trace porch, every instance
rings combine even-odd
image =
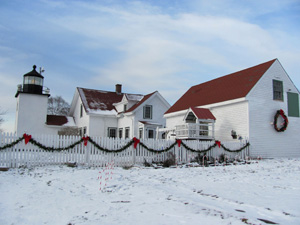
[[[209,109],[190,107],[187,111],[185,116],[184,117],[184,122],[186,123],[180,124],[175,126],[175,130],[176,138],[179,139],[190,139],[209,140],[213,140],[214,138],[214,126],[216,118],[214,116]]]
[[[176,138],[181,139],[192,139],[209,140],[213,140],[214,138],[214,123],[203,122],[198,124],[194,123],[188,123],[181,125],[179,125],[175,126],[175,130]]]

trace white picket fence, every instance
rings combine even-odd
[[[142,165],[145,161],[150,162],[160,162],[166,160],[169,156],[171,151],[176,157],[177,163],[185,163],[192,162],[199,153],[192,152],[186,149],[181,145],[179,148],[177,144],[167,152],[155,153],[149,151],[138,144],[136,150],[133,144],[121,152],[117,153],[106,152],[99,150],[96,146],[89,142],[86,147],[83,142],[68,150],[62,151],[46,151],[31,143],[25,144],[24,139],[16,145],[0,150],[0,167],[7,167],[14,168],[24,166],[31,167],[35,166],[56,165],[61,165],[72,162],[82,165],[97,167],[102,167],[113,161],[115,166],[130,166],[136,164]],[[78,136],[39,135],[31,137],[36,141],[47,147],[61,148],[69,146],[76,142],[81,140],[82,138]],[[93,141],[102,147],[111,150],[115,150],[123,148],[132,139],[114,139],[103,137],[91,137]],[[227,158],[236,158],[245,159],[249,154],[249,147],[238,153],[232,153],[226,152],[217,146],[205,155],[216,158],[222,154],[226,154]],[[162,150],[174,144],[174,140],[166,140],[145,139],[141,140],[149,149]],[[203,142],[189,140],[183,142],[192,149],[204,150],[216,143],[209,141]],[[0,148],[21,138],[12,134],[0,133]],[[228,142],[222,144],[231,150],[239,149],[244,146],[247,142]]]

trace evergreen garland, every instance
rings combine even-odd
[[[48,151],[65,151],[73,148],[83,142],[84,140],[82,139],[66,147],[56,148],[52,147],[48,147],[40,143],[33,139],[30,139],[29,142],[34,145],[37,146],[42,149]]]
[[[0,147],[0,150],[3,150],[7,148],[11,148],[23,140],[24,140],[24,137],[20,137],[20,138],[13,142],[9,144],[3,145],[5,146]]]
[[[217,146],[217,143],[215,143],[206,149],[204,150],[199,150],[193,149],[188,146],[183,142],[180,143],[184,146],[183,147],[190,151],[200,153],[205,153],[209,151],[213,148]]]
[[[103,151],[109,153],[118,153],[123,151],[130,147],[133,144],[138,140],[138,144],[142,147],[151,152],[156,153],[163,153],[168,151],[172,149],[177,144],[178,144],[177,140],[172,144],[164,149],[158,150],[150,148],[143,143],[139,140],[135,138],[134,138],[127,143],[127,144],[120,148],[115,150],[110,150],[106,148],[104,148],[97,144],[93,139],[89,137],[86,142],[89,142],[96,148],[101,151]],[[30,136],[29,142],[34,145],[40,148],[41,149],[48,151],[65,151],[71,149],[85,141],[84,138],[83,138],[72,144],[68,146],[55,148],[56,147],[48,147],[38,142]],[[216,142],[204,150],[199,150],[191,148],[181,141],[182,146],[188,150],[194,152],[201,153],[205,153],[211,150],[219,144]],[[9,144],[0,147],[0,150],[3,150],[7,148],[11,148],[23,140],[24,140],[26,135],[24,133],[24,136]],[[236,150],[231,150],[227,148],[222,144],[219,143],[222,148],[226,151],[229,152],[236,153],[241,151],[250,145],[249,141],[248,143],[247,141],[246,145]]]
[[[231,150],[227,148],[222,144],[221,145],[224,150],[228,152],[235,153],[240,152],[247,147],[251,145],[250,144],[248,141],[245,146],[244,146],[239,149],[235,150]]]
[[[163,153],[168,151],[174,147],[177,143],[176,140],[173,144],[166,148],[161,150],[157,150],[149,148],[143,143],[141,142],[139,143],[142,147],[151,152],[158,153]]]
[[[126,145],[119,149],[115,150],[111,150],[104,148],[99,145],[93,140],[90,137],[88,141],[92,143],[91,144],[99,150],[109,153],[118,153],[123,151],[130,147],[134,142],[134,140],[133,139],[126,144]]]

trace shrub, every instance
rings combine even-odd
[[[167,158],[164,162],[163,160],[163,167],[169,167],[175,165],[176,165],[176,157],[174,153],[170,152],[167,154]]]

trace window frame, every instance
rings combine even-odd
[[[145,105],[143,108],[143,118],[146,119],[152,119],[153,111],[153,106],[151,105]],[[147,109],[149,109],[149,112],[148,112],[147,113]],[[149,115],[147,114],[149,113]]]
[[[119,133],[118,131],[119,138],[123,138],[123,128],[119,128]]]
[[[154,139],[155,138],[154,133],[154,129],[148,129],[147,135],[148,137],[148,139]],[[150,137],[150,132],[152,132],[152,137]]]
[[[80,107],[80,118],[84,117],[83,116],[83,104],[81,104]]]
[[[117,136],[117,128],[115,127],[108,127],[108,132],[107,136],[110,138],[116,138]],[[114,135],[111,135],[113,131],[114,131]]]
[[[273,100],[280,101],[284,101],[283,85],[283,81],[279,80],[273,79],[272,83],[273,87]],[[278,85],[279,84],[281,85]]]
[[[139,139],[143,139],[143,128],[139,128]]]
[[[125,139],[130,137],[130,127],[126,127],[125,130],[125,137],[124,135]]]

